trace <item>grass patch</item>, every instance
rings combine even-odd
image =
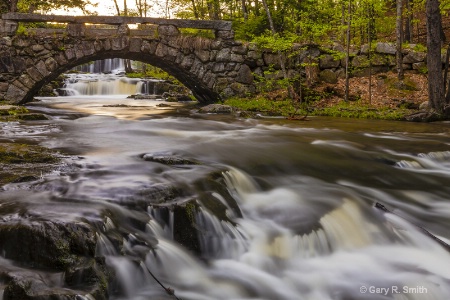
[[[240,98],[234,98],[226,100],[224,104],[232,106],[240,110],[255,112],[259,112],[268,115],[277,115],[289,117],[296,113],[297,116],[305,115],[338,117],[347,118],[373,119],[396,120],[405,120],[405,116],[415,111],[403,108],[375,107],[369,105],[361,101],[347,102],[343,101],[329,107],[315,107],[313,103],[309,104],[295,104],[290,100],[280,100],[276,101],[261,97],[257,97],[252,99]]]
[[[289,116],[293,114],[296,109],[294,105],[291,100],[272,100],[262,97],[258,97],[254,98],[231,98],[224,101],[224,105],[229,105],[238,109],[253,112],[259,112],[263,114],[270,115],[276,115]]]
[[[372,119],[395,120],[405,120],[405,116],[410,114],[414,111],[408,109],[398,108],[395,109],[387,107],[376,108],[360,101],[350,102],[343,102],[343,101],[331,107],[316,108],[312,111],[311,115],[320,116],[325,116],[338,117],[349,118]]]

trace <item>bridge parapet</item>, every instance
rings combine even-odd
[[[155,25],[162,28],[172,27],[181,28],[204,29],[214,30],[216,38],[227,39],[233,39],[234,37],[230,21],[208,20],[196,20],[170,19],[143,17],[107,16],[76,16],[54,15],[26,14],[22,13],[6,13],[1,15],[0,30],[0,34],[12,36],[16,34],[19,22],[35,22],[58,23],[67,24],[65,32],[58,30],[49,30],[58,33],[64,33],[70,36],[83,36],[93,32],[91,27],[86,24],[100,24],[116,26],[116,33],[123,35],[124,34],[129,35],[132,31],[136,36],[140,30],[129,30],[127,25],[132,24]],[[97,29],[96,32],[101,34],[102,29]]]
[[[2,14],[0,29],[3,33],[0,37],[0,98],[13,103],[24,103],[30,101],[40,88],[57,78],[57,76],[78,65],[106,58],[122,58],[145,62],[160,68],[171,74],[191,90],[194,96],[201,102],[212,102],[224,98],[240,95],[247,95],[255,92],[256,86],[252,72],[264,65],[261,53],[253,46],[235,40],[230,22],[222,21],[202,21],[128,17],[87,17],[23,14]],[[25,32],[16,32],[19,22],[56,22],[60,24],[66,24],[65,28],[53,29],[36,29],[35,34],[29,29]],[[179,28],[193,28],[214,30],[215,39],[182,34]],[[137,30],[128,28],[128,24],[142,24]]]

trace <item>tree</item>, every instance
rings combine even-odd
[[[68,9],[77,8],[81,9],[84,13],[89,13],[85,7],[92,6],[97,6],[89,0],[56,0],[52,1],[42,0],[5,0],[9,5],[9,12],[23,12],[32,13],[37,10],[41,11],[46,12],[57,9]]]
[[[403,0],[396,0],[396,54],[396,58],[397,72],[398,80],[401,81],[404,79],[403,60],[402,50],[403,36],[403,4]]]
[[[443,115],[450,116],[450,111],[448,107],[449,104],[445,101],[443,76],[442,75],[441,46],[441,17],[439,0],[426,0],[426,7],[427,29],[427,51],[428,83],[429,107],[435,110],[438,114]]]
[[[351,11],[351,0],[349,0],[348,5],[348,21],[346,35],[346,50],[345,71],[345,99],[343,100],[348,101],[349,99],[349,66],[350,60],[349,62],[350,56],[350,33],[352,16]]]
[[[266,0],[262,0],[264,8],[266,12],[269,22],[271,31],[274,37],[276,37],[277,33],[274,26],[270,11],[268,6]],[[285,64],[282,53],[279,49],[278,52],[278,56],[283,76],[284,80],[288,80],[288,75],[286,69]],[[295,93],[292,87],[289,83],[288,88],[288,92],[291,99],[295,99],[296,97]]]

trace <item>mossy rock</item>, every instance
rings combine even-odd
[[[48,149],[40,146],[34,145],[23,144],[7,143],[0,143],[0,163],[16,164],[31,163],[54,163],[59,160],[55,153]]]
[[[85,223],[79,222],[47,221],[32,221],[28,222],[12,221],[0,223],[0,248],[5,258],[19,261],[23,264],[33,267],[46,268],[58,270],[64,270],[68,267],[77,263],[80,257],[93,257],[95,253],[96,241],[96,236],[94,231]]]

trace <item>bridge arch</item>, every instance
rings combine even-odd
[[[96,60],[111,58],[120,58],[140,61],[158,67],[172,75],[192,91],[195,97],[201,102],[214,102],[222,98],[251,93],[255,91],[252,69],[260,58],[248,45],[235,41],[230,27],[225,30],[215,29],[215,39],[182,35],[175,25],[161,24],[148,31],[133,32],[122,24],[115,30],[104,31],[97,29],[90,29],[82,23],[70,24],[64,32],[52,31],[44,31],[18,35],[4,30],[5,19],[0,25],[0,31],[4,31],[0,43],[0,97],[13,103],[25,103],[31,101],[33,97],[42,87],[73,67]]]

